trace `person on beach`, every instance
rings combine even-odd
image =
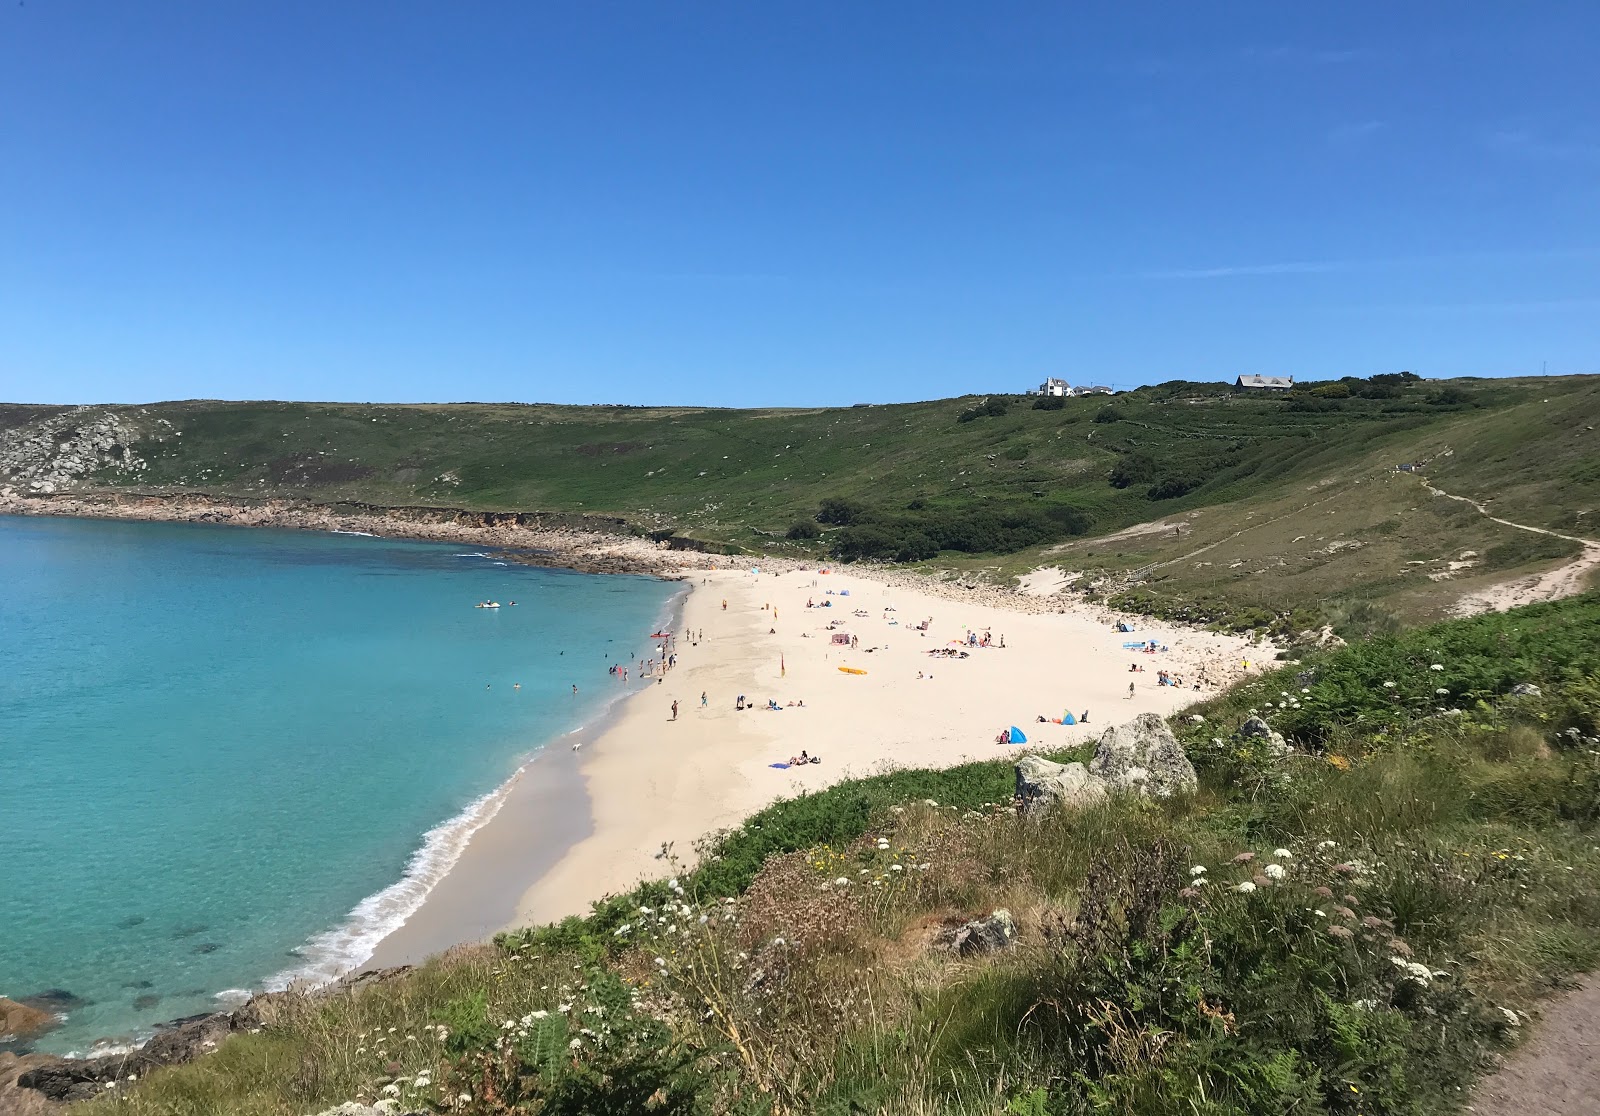
[[[707,693],[703,690],[701,697],[701,707],[704,708],[708,706],[708,698]]]
[[[679,704],[677,700],[674,700],[671,705],[671,720],[676,721],[678,717],[679,708]]]
[[[1128,691],[1128,699],[1130,700],[1134,697],[1135,691],[1135,683],[1130,681]]]
[[[572,688],[572,694],[575,698],[577,696],[579,691],[577,685],[573,683]]]

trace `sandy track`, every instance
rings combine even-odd
[[[1484,504],[1468,497],[1451,494],[1424,481],[1424,486],[1433,495],[1465,503],[1493,522],[1515,529],[1579,543],[1583,548],[1580,554],[1567,563],[1542,573],[1518,576],[1464,596],[1452,609],[1452,615],[1466,617],[1489,611],[1502,611],[1528,604],[1558,599],[1583,592],[1591,571],[1600,564],[1600,541],[1515,522],[1491,514]]]

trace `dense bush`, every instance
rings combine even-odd
[[[970,422],[980,418],[1002,416],[1008,413],[1009,405],[1005,399],[998,397],[990,397],[984,402],[972,408],[963,411],[957,416],[957,421],[963,423]]]
[[[815,519],[820,523],[838,526],[848,526],[857,522],[867,509],[859,502],[840,497],[831,497],[822,499]]]
[[[799,541],[817,539],[821,533],[820,529],[815,521],[807,520],[801,520],[794,523],[786,530],[785,537],[790,540]]]
[[[1032,405],[1032,410],[1051,411],[1064,409],[1066,404],[1066,396],[1050,395],[1037,398]]]
[[[1093,524],[1093,517],[1080,509],[1062,504],[1018,504],[1006,506],[988,503],[955,507],[927,506],[896,513],[869,514],[864,512],[853,517],[851,526],[834,536],[833,553],[842,560],[880,559],[905,562],[924,560],[946,550],[967,553],[1010,553],[1026,547],[1086,533]]]

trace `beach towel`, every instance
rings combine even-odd
[[[780,763],[773,763],[769,764],[769,767],[779,769],[787,769],[791,766],[787,763]]]

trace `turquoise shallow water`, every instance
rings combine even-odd
[[[57,988],[79,999],[41,1049],[86,1051],[96,1039],[126,1040],[160,1021],[216,1008],[231,990],[258,988],[298,972],[324,976],[356,961],[417,902],[493,799],[485,799],[540,745],[593,719],[620,693],[606,666],[645,653],[670,604],[674,586],[653,579],[588,575],[502,564],[459,545],[205,526],[0,517],[0,886],[0,994],[18,998]],[[471,606],[488,598],[518,605],[489,611]]]

